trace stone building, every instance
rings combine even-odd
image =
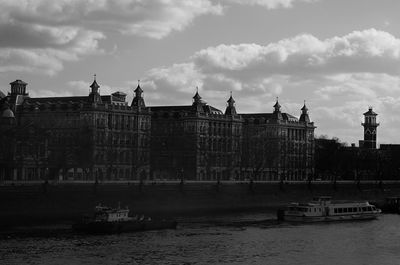
[[[11,110],[8,97],[0,91],[0,178],[7,175],[12,175],[14,166],[15,142],[15,126],[16,120],[13,111]]]
[[[12,172],[3,172],[0,179],[11,180],[65,179],[70,180],[111,180],[148,178],[149,174],[150,134],[150,112],[145,106],[140,86],[135,91],[135,96],[130,107],[126,101],[126,94],[117,91],[111,95],[100,95],[96,78],[90,86],[91,90],[88,96],[31,98],[26,91],[27,83],[17,80],[11,83],[11,92],[6,98],[12,112],[15,117],[14,132],[15,149],[13,156],[13,163],[6,163],[14,165]]]
[[[256,180],[304,180],[313,176],[314,166],[314,123],[310,121],[307,108],[305,103],[301,110],[302,112],[299,119],[287,113],[282,113],[280,104],[277,99],[272,113],[262,113],[240,114],[244,121],[242,167],[244,177]]]
[[[179,179],[184,178],[190,180],[221,180],[238,179],[240,175],[241,143],[242,137],[242,118],[236,112],[235,103],[231,95],[225,113],[218,109],[209,105],[202,100],[197,91],[193,98],[192,105],[180,106],[159,106],[151,107],[152,119],[151,169],[153,177],[157,179]]]
[[[226,108],[224,112],[206,103],[196,91],[191,105],[175,106],[158,106],[146,107],[143,97],[143,91],[138,83],[131,105],[126,100],[126,93],[116,92],[111,95],[100,95],[99,86],[95,77],[89,95],[68,97],[30,97],[26,90],[27,83],[17,80],[11,83],[11,91],[8,95],[0,94],[0,108],[2,117],[0,124],[2,150],[0,156],[0,180],[34,180],[47,179],[70,180],[123,180],[156,179],[215,180],[303,180],[311,177],[314,171],[314,123],[310,121],[305,103],[300,118],[281,112],[281,106],[277,100],[272,113],[257,113],[239,114],[236,109],[235,101],[231,95],[227,101]]]
[[[196,91],[192,105],[151,107],[152,119],[151,169],[154,177],[162,179],[175,179],[180,178],[202,180],[243,180],[247,179],[262,180],[302,180],[312,177],[314,170],[314,123],[310,121],[305,103],[299,119],[289,114],[280,112],[281,106],[276,102],[273,113],[238,114],[232,94],[227,103],[226,113],[206,104]]]

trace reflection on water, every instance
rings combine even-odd
[[[400,264],[400,215],[384,215],[378,220],[371,221],[297,225],[281,224],[271,220],[264,222],[260,221],[273,217],[260,214],[247,214],[239,216],[226,216],[191,219],[181,222],[177,230],[172,230],[132,233],[117,235],[95,236],[76,235],[70,232],[56,236],[44,237],[14,237],[0,240],[0,264],[6,264],[308,264],[332,264],[336,265],[345,264]]]

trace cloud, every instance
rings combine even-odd
[[[225,7],[233,5],[232,1],[222,1],[223,5],[213,0],[187,0],[183,1],[147,0],[69,0],[52,1],[48,0],[2,0],[0,4],[0,37],[0,61],[2,65],[0,71],[31,72],[38,72],[53,75],[62,70],[65,61],[76,61],[88,55],[105,52],[100,48],[100,42],[110,34],[115,32],[125,35],[133,35],[159,39],[166,37],[172,33],[184,30],[198,17],[208,15],[222,15]],[[291,7],[294,2],[310,2],[310,0],[263,0],[243,1],[237,0],[233,3],[244,5],[259,5],[271,8]]]
[[[250,43],[231,45],[224,44],[200,50],[192,55],[184,62],[167,67],[155,68],[148,71],[145,80],[152,83],[151,93],[159,97],[158,103],[166,95],[173,104],[191,104],[190,98],[187,92],[194,94],[194,86],[199,86],[201,95],[212,105],[224,109],[226,100],[229,96],[229,90],[233,92],[239,112],[270,112],[275,97],[279,95],[283,110],[298,116],[304,98],[309,108],[311,117],[318,126],[317,132],[341,137],[350,142],[352,137],[360,134],[360,124],[362,115],[371,104],[380,114],[383,122],[389,121],[393,129],[386,129],[382,139],[396,142],[394,131],[400,129],[400,126],[393,126],[393,121],[397,119],[394,113],[400,111],[400,80],[398,76],[400,71],[400,39],[387,32],[371,29],[355,31],[343,36],[336,36],[322,40],[310,34],[303,34],[265,45]]]
[[[123,1],[111,0],[81,0],[61,1],[39,0],[34,1],[24,0],[5,0],[0,2],[0,34],[1,38],[0,45],[0,71],[31,72],[36,72],[53,75],[62,70],[64,62],[78,60],[88,55],[105,52],[100,48],[100,41],[106,38],[106,35],[113,31],[129,35],[138,35],[158,39],[165,37],[173,31],[180,31],[187,27],[196,17],[207,14],[222,14],[222,7],[207,0],[198,1],[128,0]]]
[[[153,0],[126,0],[122,1],[118,0],[82,0],[60,1],[38,0],[34,1],[24,0],[5,0],[0,3],[3,12],[0,18],[3,23],[8,21],[5,32],[13,32],[16,28],[25,32],[30,28],[42,35],[52,35],[56,28],[62,26],[68,26],[82,28],[87,28],[99,31],[104,29],[107,30],[118,31],[125,34],[141,35],[158,39],[164,37],[173,31],[178,31],[182,30],[186,27],[198,16],[209,14],[222,14],[222,5],[215,4],[208,0],[195,0],[175,1]],[[27,34],[35,40],[34,34]],[[45,28],[40,28],[42,24]]]
[[[288,8],[292,7],[295,2],[303,2],[305,3],[316,2],[319,0],[226,0],[226,2],[232,2],[243,5],[249,5],[253,6],[255,5],[262,6],[268,9],[284,8]]]
[[[237,76],[238,72],[242,77],[253,78],[260,75],[286,74],[295,75],[304,75],[350,72],[399,73],[400,40],[387,32],[370,29],[362,31],[355,31],[342,37],[337,37],[321,40],[309,34],[304,34],[264,46],[255,44],[221,45],[201,50],[192,56],[192,60],[205,72],[220,71],[228,75],[232,74]]]

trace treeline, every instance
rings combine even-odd
[[[350,146],[336,138],[329,139],[323,135],[315,139],[315,178],[323,180],[393,180],[400,179],[400,145],[381,145],[380,149],[368,149],[356,147],[354,145]]]

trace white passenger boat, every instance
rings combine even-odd
[[[285,208],[284,210],[278,211],[278,219],[281,220],[293,222],[320,222],[335,221],[358,220],[362,220],[375,219],[381,214],[381,210],[365,201],[364,202],[346,201],[332,201],[331,197],[325,196],[314,198],[310,203],[292,203]]]

